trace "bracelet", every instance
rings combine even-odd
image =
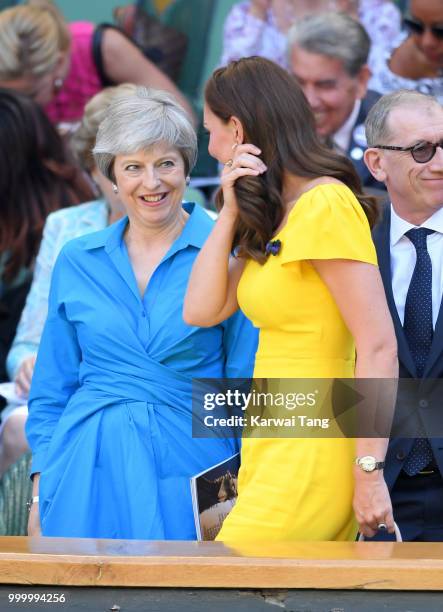
[[[38,495],[36,496],[32,496],[31,498],[26,504],[28,511],[30,511],[33,504],[35,503],[39,503],[39,497]]]

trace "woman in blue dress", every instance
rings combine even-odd
[[[186,325],[182,318],[183,299],[193,262],[211,230],[212,221],[204,210],[192,204],[182,204],[183,191],[196,157],[196,136],[187,116],[170,94],[138,87],[136,92],[114,101],[100,127],[94,152],[97,164],[105,176],[111,179],[128,215],[104,230],[71,241],[62,250],[53,271],[47,318],[39,350],[30,394],[27,436],[33,455],[33,496],[28,529],[30,535],[73,537],[156,539],[196,539],[190,489],[190,477],[236,452],[236,440],[219,438],[192,438],[192,378],[250,377],[256,346],[256,334],[249,322],[238,314],[214,327],[202,328]]]

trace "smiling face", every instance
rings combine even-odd
[[[151,229],[164,229],[174,225],[181,213],[183,195],[185,188],[185,168],[184,161],[179,150],[166,143],[160,143],[153,146],[146,151],[137,151],[136,153],[116,156],[114,162],[113,170],[120,197],[126,209],[130,221],[138,226]]]
[[[364,97],[366,93],[368,72],[364,67],[356,77],[351,77],[346,71],[341,60],[318,54],[309,52],[295,44],[291,49],[290,71],[297,79],[309,103],[314,114],[317,132],[320,137],[324,137],[332,135],[339,130],[349,117],[354,107],[356,100]]]
[[[443,2],[440,0],[412,0],[410,4],[410,15],[413,20],[424,26],[424,30],[422,34],[412,34],[411,36],[419,50],[423,53],[428,61],[437,67],[443,67],[443,39],[435,35],[431,28],[434,26],[443,31]]]
[[[379,150],[381,176],[379,180],[385,180],[395,210],[401,217],[417,225],[422,223],[443,206],[443,149],[438,147],[434,156],[429,162],[420,164],[415,161],[409,152]],[[423,141],[434,143],[443,141],[443,109],[437,104],[415,107],[409,106],[392,110],[388,118],[389,137],[386,142],[378,144],[408,147]]]

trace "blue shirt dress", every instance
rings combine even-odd
[[[33,455],[32,473],[41,472],[39,509],[43,536],[160,539],[195,539],[190,486],[190,477],[238,451],[236,439],[192,438],[192,378],[251,377],[258,333],[240,312],[212,329],[185,325],[182,316],[183,301],[193,262],[211,230],[213,222],[203,210],[192,204],[184,204],[190,216],[182,232],[153,273],[143,298],[139,292],[123,237],[128,221],[127,217],[101,231],[73,240],[63,248],[54,269],[49,299],[48,316],[43,333],[32,383],[26,431]]]

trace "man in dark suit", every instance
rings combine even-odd
[[[290,71],[297,79],[303,90],[314,113],[318,135],[328,144],[348,157],[353,163],[360,177],[364,187],[384,189],[384,185],[373,177],[366,166],[363,159],[366,142],[364,123],[370,109],[380,96],[377,92],[367,90],[367,85],[370,74],[367,64],[370,47],[370,40],[363,26],[357,21],[346,14],[336,13],[325,13],[307,17],[295,23],[288,36]]]
[[[416,379],[415,394],[409,393],[402,401],[402,389],[407,381],[399,386],[400,390],[397,411],[403,411],[407,403],[412,404],[408,437],[391,439],[387,453],[384,476],[391,493],[394,515],[405,540],[430,541],[443,541],[443,378],[443,108],[436,99],[417,92],[402,90],[382,97],[372,108],[366,121],[366,134],[369,147],[365,153],[365,161],[374,177],[386,184],[391,204],[387,207],[374,235],[380,269],[397,336],[400,371],[400,378]],[[425,397],[422,390],[433,385],[434,393]],[[428,379],[442,379],[439,384]],[[415,415],[416,423],[411,420]]]

